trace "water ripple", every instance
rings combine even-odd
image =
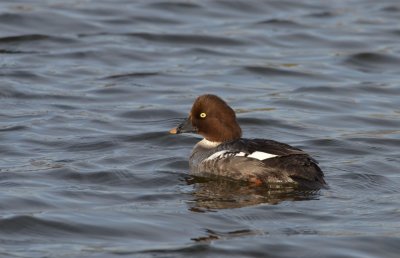
[[[374,73],[380,72],[397,71],[396,66],[400,64],[400,58],[396,56],[392,55],[388,55],[379,53],[364,52],[366,53],[359,53],[352,55],[345,60],[344,64],[354,68],[363,72],[376,72]]]

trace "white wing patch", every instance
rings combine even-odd
[[[271,158],[278,156],[273,154],[262,152],[257,151],[255,152],[254,152],[250,155],[246,157],[249,157],[254,158],[259,160],[263,160]]]
[[[238,152],[240,153],[236,153],[235,156],[247,156],[249,155],[243,152]]]
[[[225,153],[229,152],[225,150],[221,151],[219,151],[213,154],[206,159],[204,160],[206,161],[214,159],[223,158]]]
[[[247,157],[256,159],[261,160],[269,159],[270,158],[276,157],[279,155],[269,154],[271,153],[261,152],[257,151],[250,154],[250,155],[244,152],[234,152],[226,150],[222,150],[215,153],[208,157],[205,161],[216,159],[231,157]]]

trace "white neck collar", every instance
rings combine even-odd
[[[199,142],[198,145],[199,145],[205,148],[214,148],[221,144],[221,142],[218,142],[210,141],[204,138],[204,139]]]

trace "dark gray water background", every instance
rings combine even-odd
[[[35,1],[1,0],[0,9],[0,257],[345,257],[399,257],[400,243],[400,0],[349,0],[323,1],[312,0],[256,1],[237,0],[215,1],[186,0],[172,1],[107,1],[103,0]],[[219,94],[236,110],[245,136],[275,139],[302,148],[319,160],[330,187],[308,197],[303,195],[280,196],[211,182],[193,182],[188,175],[187,157],[198,138],[192,135],[184,136],[168,135],[167,131],[186,115],[195,97],[205,93]]]

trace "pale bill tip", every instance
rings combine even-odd
[[[172,134],[177,134],[177,128],[174,128],[170,130],[169,133]]]

